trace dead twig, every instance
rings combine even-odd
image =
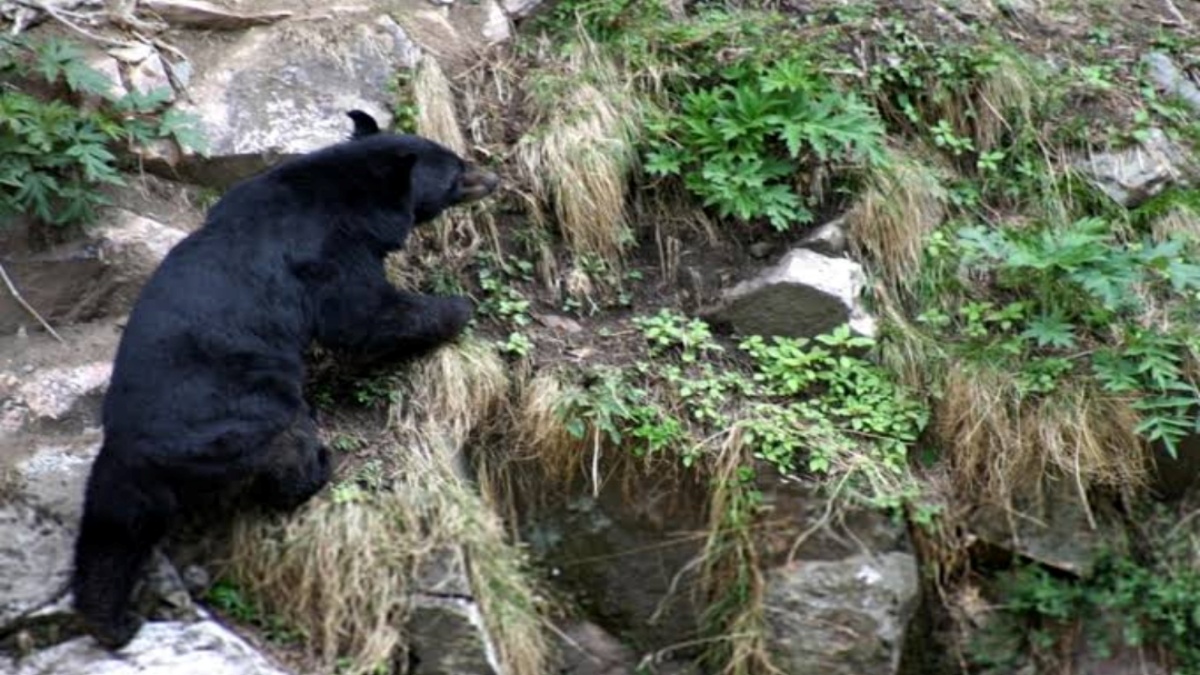
[[[2,264],[0,264],[0,278],[2,278],[10,294],[17,302],[24,309],[32,316],[47,330],[54,339],[61,343],[66,343],[63,339],[53,328],[22,296],[8,275]]]
[[[136,44],[111,38],[95,33],[84,28],[70,19],[60,10],[54,7],[49,3],[42,0],[18,0],[19,4],[43,12],[63,25],[70,30],[94,41],[121,47],[132,47]]]
[[[1190,27],[1193,23],[1187,19],[1174,3],[1173,0],[1162,0],[1167,10],[1180,25]]]

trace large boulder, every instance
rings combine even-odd
[[[862,307],[860,297],[865,281],[865,274],[861,265],[847,258],[828,256],[807,248],[797,248],[787,253],[779,263],[725,291],[716,307],[704,311],[705,316],[718,323],[729,324],[741,335],[813,337],[848,323],[856,333],[873,337],[875,331],[874,321]]]
[[[207,157],[190,154],[175,168],[191,181],[222,189],[283,159],[347,139],[352,126],[345,112],[357,108],[374,115],[381,124],[391,123],[389,95],[399,69],[414,67],[420,52],[401,26],[384,13],[364,14],[361,8],[330,8],[328,20],[282,22],[238,32],[213,35],[185,46],[195,73],[188,88],[188,100],[178,102],[176,110],[196,117],[207,139]]]
[[[898,672],[906,627],[918,604],[919,584],[917,563],[913,555],[903,552],[892,552],[879,555],[857,555],[834,561],[797,561],[768,572],[764,602],[768,627],[768,647],[780,668],[790,675],[857,675],[864,673],[883,675]]]

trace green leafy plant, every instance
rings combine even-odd
[[[976,641],[972,656],[975,662],[1003,669],[1013,664],[1011,654],[1032,653],[1035,658],[1050,658],[1058,643],[1081,633],[1090,652],[1105,656],[1119,641],[1130,647],[1155,647],[1175,673],[1200,673],[1200,650],[1194,637],[1200,629],[1200,614],[1195,610],[1200,599],[1200,574],[1189,566],[1139,562],[1131,558],[1109,554],[1102,557],[1089,575],[1080,580],[1053,575],[1037,565],[1020,568],[1004,578],[1000,588],[1004,602],[999,616]]]
[[[1195,316],[1195,299],[1200,287],[1200,265],[1187,261],[1182,240],[1124,242],[1110,223],[1098,218],[1083,218],[1060,228],[1044,227],[1017,231],[969,227],[958,230],[958,245],[964,267],[993,274],[999,292],[1029,299],[1007,304],[1008,311],[997,311],[990,302],[978,301],[961,304],[953,331],[970,339],[992,341],[1000,334],[1006,355],[1027,355],[1031,358],[1060,356],[1024,369],[1028,391],[1043,391],[1074,368],[1062,357],[1087,347],[1085,362],[1106,391],[1137,396],[1134,406],[1144,417],[1137,431],[1150,441],[1162,441],[1173,455],[1180,440],[1197,429],[1194,412],[1200,401],[1200,391],[1189,377],[1185,359],[1193,351],[1195,339],[1187,327],[1147,326],[1142,318],[1151,302],[1174,311],[1179,317]]]
[[[721,351],[721,347],[712,341],[712,335],[707,323],[698,319],[690,319],[680,314],[664,308],[657,315],[650,317],[634,317],[633,322],[643,333],[650,344],[651,355],[658,355],[667,350],[676,348],[680,349],[680,358],[685,363],[693,363],[706,352],[714,352]]]
[[[795,56],[768,64],[751,63],[729,68],[717,85],[692,91],[684,96],[677,113],[662,114],[650,124],[655,138],[647,155],[646,170],[653,175],[682,177],[687,188],[723,216],[746,221],[764,217],[778,231],[811,221],[813,216],[793,184],[801,169],[823,162],[851,160],[878,161],[881,157],[883,128],[871,106],[853,94],[841,91],[809,58]]]
[[[821,474],[848,468],[904,476],[909,450],[917,441],[928,420],[928,412],[920,401],[893,382],[885,370],[854,353],[874,346],[874,340],[853,335],[845,325],[813,340],[774,338],[769,342],[756,336],[746,339],[741,346],[755,361],[757,368],[753,377],[768,397],[790,397],[781,410],[764,403],[746,425],[749,443],[758,443],[760,456],[787,471],[793,469],[801,447],[808,450],[807,470]],[[868,499],[886,499],[895,496],[867,491]]]
[[[484,295],[478,311],[485,316],[493,316],[518,327],[528,325],[531,319],[528,313],[530,302],[522,292],[513,285],[513,281],[530,281],[532,277],[532,265],[526,261],[517,261],[502,263],[491,257],[483,260],[478,272],[479,285]]]
[[[236,621],[257,627],[269,641],[279,644],[291,644],[297,642],[303,637],[297,630],[289,626],[278,616],[264,612],[262,608],[248,598],[238,586],[226,580],[218,580],[206,593],[205,600],[213,607]]]
[[[0,37],[0,76],[7,82],[0,87],[0,184],[10,188],[0,192],[0,213],[32,215],[42,222],[57,225],[87,224],[95,217],[95,208],[108,202],[98,189],[103,185],[122,185],[117,154],[121,149],[163,138],[173,138],[184,146],[203,150],[203,143],[190,118],[171,110],[163,111],[167,92],[130,93],[114,98],[108,79],[85,64],[82,52],[71,43],[59,40],[32,41],[23,37]],[[93,105],[81,106],[85,98],[93,99]]]

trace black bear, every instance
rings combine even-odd
[[[385,277],[384,256],[402,247],[413,226],[430,220],[449,207],[482,198],[498,187],[497,175],[473,167],[449,149],[422,137],[382,133],[369,114],[351,111],[355,131],[348,140],[286,162],[232,187],[210,210],[203,225],[172,249],[142,290],[125,326],[103,408],[104,442],[89,476],[72,580],[75,606],[88,631],[102,644],[115,650],[133,638],[143,621],[132,609],[130,596],[146,562],[176,517],[234,493],[271,509],[293,509],[313,496],[330,479],[330,460],[302,394],[306,350],[313,341],[360,363],[409,358],[454,338],[473,315],[467,298],[426,296],[397,290]]]

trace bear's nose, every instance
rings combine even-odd
[[[471,201],[480,199],[492,193],[500,185],[500,178],[494,173],[476,168],[471,170],[460,179],[461,201]]]

